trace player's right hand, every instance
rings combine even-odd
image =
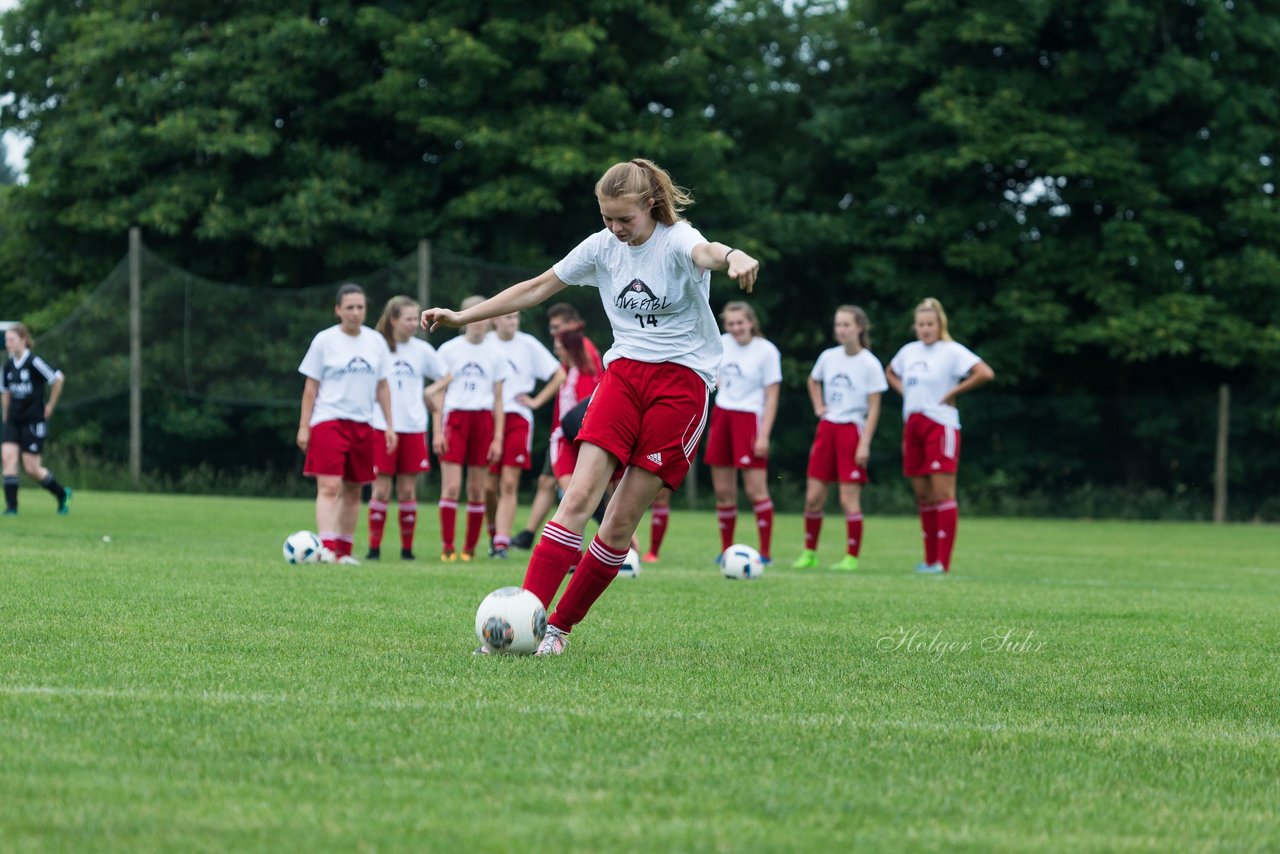
[[[309,443],[310,431],[309,426],[300,426],[297,433],[296,442],[297,446],[305,453],[308,449]]]
[[[459,328],[465,325],[460,319],[459,312],[449,309],[435,307],[422,311],[421,326],[428,331],[433,331],[441,325],[454,328]]]

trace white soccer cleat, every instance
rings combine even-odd
[[[534,654],[539,656],[562,655],[569,642],[566,633],[552,625],[548,624],[546,628],[546,633]]]
[[[317,562],[328,564],[336,564],[338,561],[338,557],[333,551],[326,547],[322,547],[319,551],[317,557]]]
[[[340,565],[347,565],[358,566],[360,565],[360,561],[352,555],[344,555],[336,559],[336,563]]]

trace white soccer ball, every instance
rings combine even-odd
[[[291,564],[305,564],[318,562],[323,545],[318,536],[313,532],[302,530],[289,535],[283,543],[283,554],[286,561]]]
[[[634,549],[629,549],[628,553],[623,563],[619,568],[618,576],[624,578],[637,578],[641,572],[641,561],[639,553]]]
[[[480,605],[476,613],[475,632],[481,643],[493,653],[528,655],[536,651],[546,632],[547,616],[545,609],[535,594],[519,587],[510,586],[498,589],[487,596]]]
[[[721,560],[721,570],[725,578],[737,580],[751,580],[761,578],[764,572],[764,563],[758,551],[750,546],[735,543],[723,552]]]

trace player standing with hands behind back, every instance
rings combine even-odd
[[[603,226],[542,275],[512,286],[477,306],[462,311],[434,308],[423,311],[424,326],[459,326],[535,306],[572,284],[598,288],[615,340],[605,357],[606,371],[593,396],[578,437],[579,454],[569,487],[533,552],[523,584],[548,607],[575,561],[577,569],[551,616],[537,655],[559,655],[566,649],[568,635],[617,575],[638,523],[662,487],[677,488],[686,475],[706,420],[709,389],[714,383],[723,351],[717,324],[708,302],[711,270],[724,270],[750,293],[760,264],[740,249],[708,241],[679,214],[693,199],[652,161],[637,159],[612,165],[594,186]],[[627,466],[594,539],[579,563],[584,528],[618,465]]]
[[[994,371],[972,351],[950,338],[945,310],[937,299],[927,297],[915,309],[914,330],[918,340],[903,346],[891,361],[886,378],[895,391],[903,396],[903,473],[910,479],[919,507],[924,543],[925,561],[917,566],[917,573],[938,575],[949,572],[958,523],[956,480],[960,450],[960,422],[956,397],[994,379]]]

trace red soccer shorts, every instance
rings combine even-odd
[[[690,368],[672,363],[647,363],[621,358],[611,363],[604,373],[588,407],[578,439],[579,443],[591,443],[617,457],[624,466],[633,465],[654,473],[672,490],[677,489],[686,475],[706,423],[708,391],[705,382]]]
[[[565,437],[561,429],[557,428],[553,433],[550,443],[549,450],[552,472],[558,482],[563,477],[572,475],[576,466],[577,454],[576,445]]]
[[[767,468],[767,458],[755,456],[753,449],[759,431],[760,417],[755,413],[712,407],[707,443],[704,460],[708,465],[717,467],[752,468]]]
[[[385,432],[373,429],[373,438],[375,469],[378,475],[417,474],[430,471],[430,464],[427,452],[425,433],[400,433],[397,447],[394,454],[388,455],[386,451]]]
[[[446,452],[440,456],[440,461],[467,466],[488,466],[487,454],[494,437],[494,425],[492,410],[455,410],[448,413],[445,426]]]
[[[819,421],[809,458],[807,473],[809,477],[829,483],[834,482],[864,484],[867,478],[866,469],[856,463],[856,452],[860,439],[860,427],[855,423],[835,423],[824,419]]]
[[[374,430],[369,424],[347,420],[332,420],[318,423],[311,427],[310,439],[303,471],[305,476],[338,476],[344,481],[356,483],[372,483],[375,479],[373,438]]]
[[[908,418],[903,430],[903,474],[908,477],[926,476],[931,474],[952,473],[957,472],[961,446],[960,429],[951,427],[946,427],[928,418],[921,413],[913,413]]]
[[[517,413],[505,413],[504,422],[505,426],[502,457],[499,462],[490,466],[490,473],[499,474],[501,467],[512,467],[527,470],[532,468],[532,432],[530,422]]]

